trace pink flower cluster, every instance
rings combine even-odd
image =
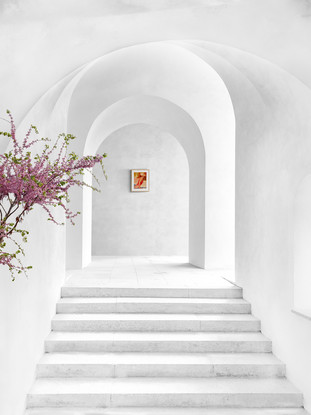
[[[40,205],[48,214],[49,220],[57,223],[53,215],[51,208],[59,206],[64,210],[66,218],[72,221],[80,212],[72,212],[67,206],[69,189],[73,186],[88,186],[95,190],[99,190],[83,182],[83,175],[86,170],[90,171],[95,164],[100,163],[104,174],[103,159],[107,154],[101,155],[79,157],[73,152],[67,153],[70,142],[76,138],[70,134],[60,134],[53,145],[49,139],[30,139],[32,131],[38,134],[36,126],[31,126],[23,140],[19,141],[16,137],[16,130],[12,114],[8,111],[10,126],[10,132],[0,132],[0,134],[10,137],[12,141],[12,149],[7,153],[0,155],[0,264],[8,266],[14,280],[14,272],[21,273],[32,267],[24,267],[17,255],[25,253],[16,239],[17,234],[21,235],[23,243],[27,241],[27,231],[19,229],[19,224],[27,213],[36,205]],[[9,253],[4,251],[6,238],[12,240],[16,246],[16,251]],[[41,141],[43,149],[39,154],[32,154],[30,150]]]

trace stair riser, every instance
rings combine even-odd
[[[52,323],[52,330],[57,331],[62,331],[77,332],[86,331],[90,332],[94,331],[98,332],[103,331],[150,331],[189,331],[196,332],[200,331],[207,332],[256,332],[260,331],[260,321],[185,321],[175,321],[177,320],[167,321],[163,320],[157,321],[127,321],[96,321],[92,320],[86,321],[63,321],[54,320]]]
[[[111,394],[77,394],[47,395],[43,394],[37,395],[28,395],[28,407],[57,407],[61,406],[68,407],[72,406],[83,407],[143,407],[219,407],[274,408],[278,407],[283,408],[302,407],[302,396],[299,394],[284,394],[254,393],[250,394],[244,393],[234,394],[218,392],[206,394],[202,393],[188,394],[173,393],[161,394]]]
[[[188,408],[142,408],[112,408],[108,409],[104,408],[96,408],[77,408],[73,409],[59,408],[33,408],[26,411],[25,415],[308,415],[303,409],[295,408],[282,409],[278,408],[274,409],[262,409],[254,408],[250,409],[236,408]]]
[[[226,341],[220,342],[206,341],[190,341],[186,342],[178,341],[156,342],[158,341],[143,341],[139,342],[135,341],[120,341],[116,342],[102,341],[51,341],[47,340],[45,344],[45,348],[47,352],[204,352],[226,352],[230,352],[271,353],[272,346],[270,341],[248,341]]]
[[[198,364],[194,365],[154,364],[141,364],[137,365],[133,364],[114,365],[104,364],[46,364],[40,364],[37,368],[37,377],[44,377],[118,377],[122,378],[127,377],[206,377],[224,376],[237,377],[243,376],[258,377],[281,377],[285,376],[285,370],[284,365],[224,365]]]
[[[101,313],[157,313],[180,314],[194,313],[199,314],[250,314],[251,310],[251,306],[248,304],[174,304],[132,304],[129,303],[125,304],[107,304],[85,303],[77,304],[57,303],[57,313],[62,314],[82,313],[86,314]]]
[[[216,289],[190,289],[168,288],[109,288],[87,287],[62,287],[61,294],[62,292],[62,297],[133,297],[162,298],[242,298],[242,289],[238,288]]]

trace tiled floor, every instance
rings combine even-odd
[[[231,283],[227,280],[234,281],[233,271],[227,270],[204,270],[196,267],[189,264],[187,258],[174,256],[166,257],[155,257],[93,257],[92,263],[87,267],[82,270],[73,271],[69,271],[67,280],[65,286],[78,286],[83,287],[87,286],[122,287],[160,287],[166,288],[170,287],[189,288],[215,288],[232,287]]]

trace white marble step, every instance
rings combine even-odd
[[[271,352],[272,348],[271,341],[261,334],[257,332],[237,333],[179,332],[70,332],[51,332],[45,342],[45,347],[47,352],[153,352],[241,352],[255,352],[264,353]]]
[[[55,331],[191,331],[236,332],[234,331],[243,332],[260,331],[260,321],[249,314],[145,314],[131,314],[133,313],[123,314],[118,313],[112,314],[76,314],[56,314],[52,321],[52,329]]]
[[[64,286],[61,291],[62,297],[141,297],[180,298],[242,298],[242,288],[228,284],[228,286],[211,288],[189,288],[167,287],[101,287],[96,286],[92,287],[88,286],[83,287],[69,286]]]
[[[26,411],[25,415],[308,415],[304,409],[300,408],[145,408],[139,408],[135,407],[129,408],[96,408],[76,408],[72,409],[64,408],[33,408]]]
[[[228,353],[224,354],[220,353],[136,353],[65,353],[61,354],[53,353],[46,353],[37,366],[37,377],[44,377],[158,377],[204,377],[227,376],[274,377],[280,377],[285,376],[285,365],[270,353]]]
[[[285,379],[270,378],[266,379],[222,378],[108,378],[42,378],[36,380],[28,396],[28,407],[60,406],[71,407],[77,406],[96,407],[124,407],[128,406],[175,407],[265,407],[301,407],[303,402],[302,395]]]
[[[243,299],[227,298],[220,299],[192,298],[151,298],[135,297],[127,298],[123,297],[119,298],[113,297],[84,297],[70,298],[61,298],[57,304],[57,313],[179,313],[183,314],[192,313],[212,314],[231,313],[247,314],[251,312],[251,305]]]

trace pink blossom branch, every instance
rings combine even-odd
[[[0,264],[8,266],[13,278],[14,272],[24,272],[29,267],[23,267],[18,255],[24,255],[23,249],[13,237],[21,235],[25,243],[25,231],[18,229],[19,224],[35,205],[39,205],[48,213],[48,219],[59,225],[50,208],[59,207],[64,210],[65,218],[74,224],[73,220],[79,213],[70,211],[66,204],[69,200],[68,192],[72,186],[86,186],[98,191],[98,189],[80,179],[86,171],[90,171],[95,180],[100,183],[90,170],[98,163],[102,166],[103,173],[106,178],[103,163],[103,159],[107,154],[101,155],[79,157],[74,152],[68,153],[68,147],[75,137],[70,134],[59,134],[51,148],[47,143],[39,154],[32,155],[29,149],[39,142],[51,141],[47,138],[31,139],[31,132],[38,134],[37,128],[31,125],[21,143],[17,140],[15,124],[11,113],[7,111],[9,116],[10,132],[0,132],[0,135],[8,136],[12,142],[12,150],[0,156]],[[16,252],[8,252],[4,251],[6,239],[13,240],[18,248]],[[9,223],[10,217],[14,217],[14,221]],[[58,153],[53,157],[54,151]]]

